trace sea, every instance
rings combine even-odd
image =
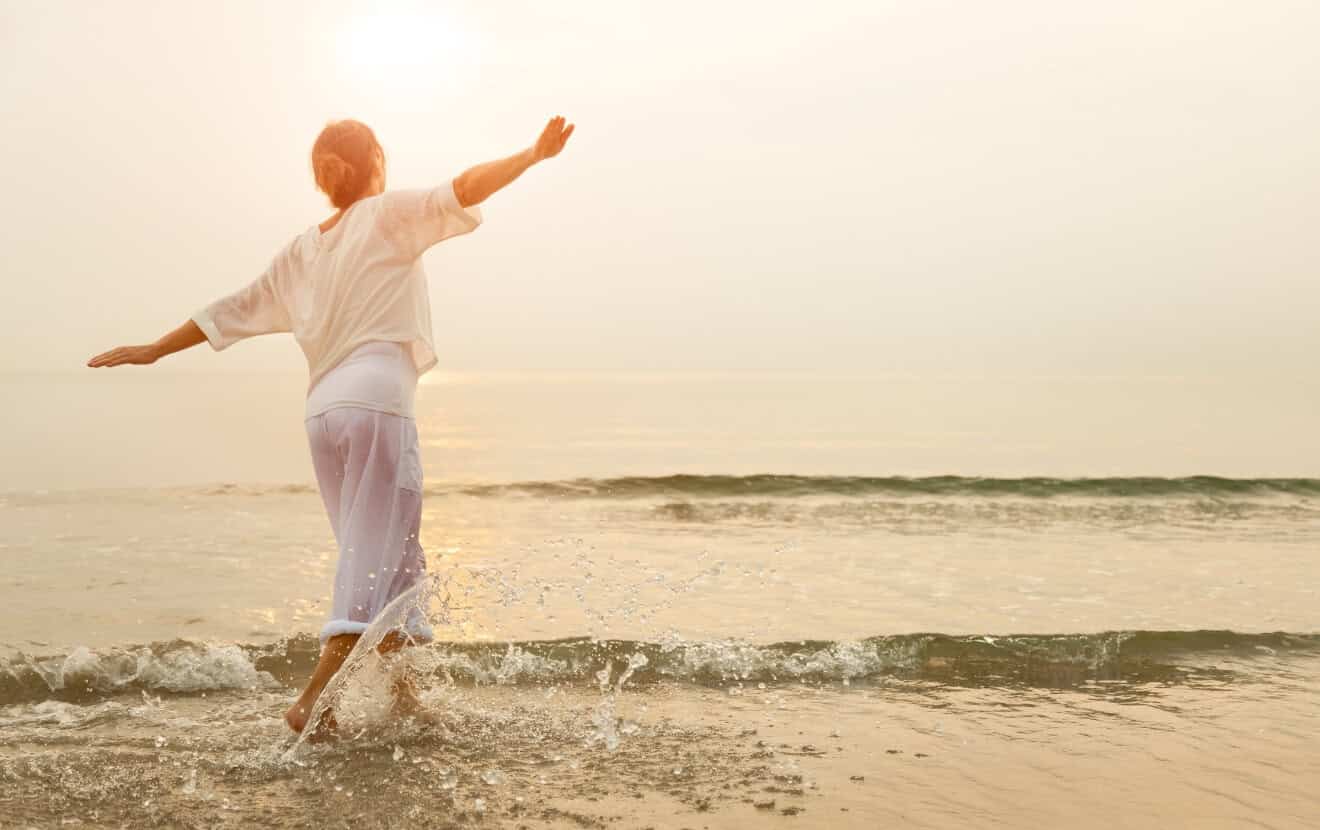
[[[835,373],[428,372],[418,390],[428,581],[399,601],[425,609],[437,638],[384,658],[373,647],[389,620],[368,632],[328,691],[339,727],[333,740],[314,741],[292,734],[282,719],[315,664],[338,551],[316,486],[301,416],[306,377],[282,372],[182,372],[165,365],[0,375],[9,400],[0,441],[0,827],[452,828],[1320,827],[1320,383],[1313,379],[1234,381],[1219,377],[906,376]],[[405,717],[389,709],[389,684],[403,671],[418,682],[423,711]]]

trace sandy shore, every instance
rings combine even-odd
[[[982,688],[923,690],[919,684],[746,686],[717,689],[660,683],[612,698],[584,688],[436,687],[424,696],[442,724],[423,727],[379,721],[368,696],[356,710],[346,703],[344,739],[330,745],[293,747],[279,720],[286,694],[233,692],[76,705],[50,701],[5,709],[6,734],[0,755],[0,826],[211,827],[522,827],[733,828],[789,825],[806,828],[1025,826],[1112,827],[1306,827],[1318,804],[1307,782],[1320,781],[1320,757],[1291,712],[1274,713],[1287,726],[1243,748],[1210,722],[1189,720],[1182,701],[1154,698],[1144,702],[1103,691]],[[1230,695],[1223,700],[1239,734],[1250,734],[1270,724],[1269,705]]]

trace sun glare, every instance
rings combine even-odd
[[[340,27],[339,53],[345,69],[355,77],[369,81],[412,87],[429,82],[440,83],[442,76],[458,70],[470,55],[472,39],[432,7],[418,6],[398,6],[357,14],[346,19]]]

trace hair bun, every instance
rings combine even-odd
[[[353,119],[329,123],[318,137],[312,152],[312,169],[317,186],[330,197],[331,202],[342,210],[364,195],[370,183],[383,152],[369,127]]]
[[[316,177],[318,185],[337,201],[341,196],[345,186],[352,180],[354,170],[353,166],[336,154],[328,153],[318,157],[315,162]]]

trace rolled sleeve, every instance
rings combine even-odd
[[[208,306],[195,312],[190,318],[202,331],[213,350],[220,351],[227,347],[231,343],[224,340],[213,320]]]
[[[456,189],[456,177],[443,185],[437,188],[442,214],[454,216],[452,217],[467,229],[458,232],[467,232],[474,229],[483,222],[483,216],[479,205],[462,206],[458,199]]]

